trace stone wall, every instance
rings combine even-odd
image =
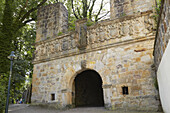
[[[137,13],[147,12],[148,11],[152,11],[154,7],[152,6],[155,6],[155,0],[110,0],[110,2],[111,6],[110,4],[111,9],[110,7],[111,15],[111,19],[119,18],[125,16],[129,15],[133,15]]]
[[[91,69],[97,71],[100,75],[103,81],[104,98],[105,106],[111,107],[113,110],[122,108],[126,109],[139,110],[144,110],[157,111],[159,102],[157,99],[158,98],[157,91],[154,85],[154,73],[152,70],[151,66],[153,63],[152,51],[153,49],[153,39],[145,41],[139,42],[130,42],[127,44],[102,50],[99,50],[82,54],[76,55],[71,56],[63,58],[42,63],[36,64],[34,66],[32,97],[32,102],[49,103],[54,102],[60,102],[61,106],[72,105],[72,97],[70,96],[72,91],[72,83],[76,75],[80,72],[85,70],[81,66],[81,61],[86,61],[86,69]],[[128,86],[129,90],[129,95],[122,95],[122,86]],[[56,96],[56,100],[52,101],[50,96],[53,92]]]
[[[170,110],[170,100],[169,96],[170,94],[169,90],[170,84],[170,78],[169,73],[170,73],[169,69],[170,65],[170,45],[169,41],[170,39],[170,0],[162,0],[161,12],[159,16],[159,20],[158,22],[157,29],[154,46],[154,57],[155,69],[157,76],[158,84],[159,88],[159,92],[162,105],[163,111],[166,113],[168,113]]]
[[[155,75],[152,69],[153,62],[153,58],[152,54],[153,52],[154,36],[154,22],[152,18],[152,11],[146,11],[146,12],[135,14],[130,16],[126,16],[116,19],[106,20],[95,24],[89,27],[86,26],[86,19],[82,20],[78,20],[76,23],[76,31],[71,32],[60,36],[54,35],[54,38],[43,38],[43,32],[38,33],[37,38],[43,40],[38,40],[35,45],[36,47],[34,63],[34,71],[32,83],[33,83],[32,94],[32,103],[41,103],[52,104],[55,106],[60,108],[68,106],[74,106],[73,103],[74,99],[73,94],[75,91],[73,82],[76,76],[80,73],[86,70],[94,70],[101,76],[102,82],[104,101],[105,107],[109,108],[113,110],[120,109],[140,110],[153,111],[157,111],[159,106],[158,93],[154,85]],[[129,91],[129,95],[124,95],[122,89],[123,86],[127,86]],[[51,98],[52,94],[56,96],[54,100]]]
[[[170,26],[169,28],[170,22],[170,1],[168,0],[162,0],[162,4],[161,11],[158,23],[157,31],[155,39],[154,50],[154,57],[156,70],[156,72],[158,68],[160,63],[165,50],[170,38]]]

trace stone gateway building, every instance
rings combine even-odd
[[[38,10],[38,15],[35,57],[34,62],[34,71],[32,83],[33,84],[32,93],[32,103],[37,104],[45,104],[54,106],[57,108],[87,106],[103,106],[112,110],[121,109],[135,110],[158,111],[160,105],[158,92],[155,86],[155,74],[153,68],[153,49],[155,34],[155,24],[153,18],[153,7],[155,4],[154,0],[110,0],[110,19],[99,22],[91,26],[87,26],[87,19],[77,20],[76,23],[76,29],[72,32],[68,32],[68,16],[66,8],[64,7],[62,3],[53,4],[43,7]]]

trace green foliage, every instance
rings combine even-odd
[[[75,29],[75,23],[76,19],[75,18],[71,18],[70,16],[69,21],[69,25],[67,26],[69,26],[68,30],[70,31],[74,31]]]
[[[3,77],[1,74],[0,79],[0,113],[3,113],[5,108],[5,103],[6,105],[5,101],[6,103],[6,97],[7,85],[8,81],[7,83],[8,79],[8,75],[7,74],[3,74]]]
[[[157,4],[155,8],[155,15],[153,17],[156,23],[158,22],[158,18],[160,13],[161,4],[161,0],[156,0],[156,4]]]
[[[87,24],[85,25],[89,26],[94,25],[92,24],[96,23],[88,19],[87,22]]]
[[[67,8],[68,12],[68,26],[69,26],[68,30],[70,31],[74,31],[75,29],[75,21],[77,20],[73,14],[73,13],[71,5],[71,0],[69,0],[65,1],[67,0],[63,1],[66,8]]]
[[[36,20],[36,10],[39,6],[43,5],[46,1],[47,0],[41,0],[37,1],[31,0],[18,0],[14,2],[14,0],[1,0],[0,5],[0,15],[1,13],[0,20],[0,71],[0,113],[3,113],[5,106],[5,101],[7,94],[7,89],[9,74],[10,60],[6,57],[9,56],[11,51],[15,51],[16,52],[16,56],[18,56],[17,60],[15,60],[13,66],[13,70],[11,82],[10,99],[16,99],[18,97],[22,97],[22,92],[25,90],[26,86],[26,81],[27,77],[28,79],[32,77],[32,71],[33,67],[32,63],[34,47],[33,44],[35,40],[35,25],[33,24],[26,24],[33,20]],[[11,104],[11,100],[10,101]]]
[[[69,25],[69,29],[67,30],[71,31],[74,31],[75,29],[75,22],[70,22]]]
[[[60,36],[64,33],[62,32],[60,32],[59,31],[58,36]]]
[[[126,13],[123,13],[119,16],[124,17],[126,16]]]
[[[33,69],[33,65],[32,63],[34,48],[33,44],[35,41],[35,34],[36,36],[35,29],[35,25],[33,24],[29,24],[31,25],[27,25],[20,30],[21,36],[17,37],[17,39],[15,45],[16,50],[14,51],[16,52],[15,54],[17,57],[16,61],[15,59],[13,65],[13,69],[11,83],[11,88],[10,92],[11,98],[10,102],[14,99],[21,98],[22,96],[23,91],[26,90],[26,86],[27,84],[31,85],[29,82],[31,81],[30,78],[32,78]],[[1,74],[0,79],[0,111],[4,109],[6,100],[4,100],[6,97],[8,81],[8,75],[10,74],[6,73],[8,74]],[[26,82],[27,79],[27,83]],[[8,68],[9,70],[9,67]]]
[[[5,0],[0,0],[0,15],[3,15],[3,12]],[[0,20],[1,20],[2,20],[2,16],[0,16]],[[0,25],[3,23],[0,21]]]
[[[13,47],[12,41],[13,35],[13,29],[11,25],[13,21],[12,10],[12,5],[10,5],[14,2],[9,1],[5,2],[5,5],[3,13],[4,13],[3,17],[1,21],[4,24],[0,26],[0,44],[1,42],[0,51],[0,73],[4,73],[8,71],[9,69],[9,59],[8,61],[7,57],[10,53],[10,49],[11,51]]]

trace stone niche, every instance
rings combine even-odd
[[[113,19],[126,16],[128,15],[132,15],[141,12],[139,13],[144,12],[145,12],[153,10],[153,7],[155,3],[154,4],[154,0],[110,0],[110,8],[111,16],[110,14],[111,19]]]
[[[47,6],[39,8],[38,10],[37,19],[38,17],[37,25],[36,38],[36,42],[38,42],[46,39],[53,38],[58,35],[65,33],[68,29],[68,12],[67,10],[62,3],[57,3],[55,4],[51,4]]]

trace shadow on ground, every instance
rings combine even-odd
[[[20,104],[16,105],[10,105],[9,108],[9,113],[163,113],[161,112],[147,112],[131,111],[111,111],[107,110],[103,107],[89,107],[77,108],[65,110],[57,110],[53,108],[49,108],[37,106],[33,106],[24,104]]]

